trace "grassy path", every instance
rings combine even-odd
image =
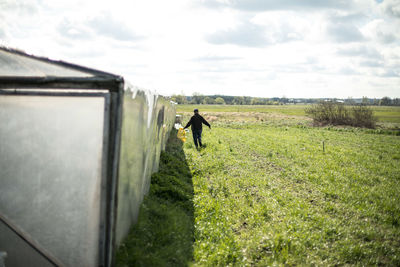
[[[192,262],[193,258],[194,227],[193,206],[193,192],[192,175],[186,160],[181,141],[176,138],[176,131],[172,131],[165,152],[161,153],[159,172],[152,175],[151,181],[150,192],[145,198],[140,210],[138,222],[134,226],[117,253],[117,266],[186,266],[188,262]]]

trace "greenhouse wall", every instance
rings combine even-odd
[[[166,144],[170,131],[173,126],[175,118],[175,109],[172,104],[163,97],[159,97],[148,92],[140,90],[127,86],[124,98],[123,113],[122,138],[119,171],[118,200],[116,243],[119,245],[128,232],[130,227],[137,219],[140,204],[144,196],[149,191],[151,174],[158,170],[160,155],[161,151],[165,149]]]
[[[175,118],[175,108],[167,99],[147,91],[130,86],[119,76],[63,62],[40,58],[0,47],[0,92],[0,266],[113,266],[116,249],[137,219],[140,205],[150,186],[151,173],[158,171],[160,153],[164,149]]]

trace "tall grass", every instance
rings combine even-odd
[[[130,233],[126,238],[117,253],[117,266],[184,266],[193,261],[193,241],[194,243],[193,191],[192,176],[185,157],[182,146],[182,142],[176,137],[176,131],[172,131],[167,146],[166,151],[161,153],[159,172],[152,175],[149,195],[145,197],[144,201],[141,207],[137,224],[133,226]]]

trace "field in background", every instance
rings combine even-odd
[[[232,112],[236,112],[243,113],[241,112],[251,113],[278,114],[290,116],[305,116],[305,108],[309,105],[177,105],[177,113],[193,113],[193,109],[198,108],[203,113],[207,113]],[[371,106],[379,122],[384,123],[398,123],[400,126],[400,107],[390,106]]]
[[[304,116],[304,106],[185,106],[177,106],[177,112],[183,114],[183,123],[187,122],[195,107],[212,123],[212,129],[204,128],[203,141],[206,147],[197,152],[189,134],[187,142],[182,145],[172,135],[167,153],[163,153],[160,172],[152,177],[151,193],[144,202],[139,220],[120,252],[124,259],[119,265],[150,265],[154,263],[166,266],[174,266],[191,264],[195,266],[225,266],[229,265],[248,266],[293,265],[379,265],[400,266],[400,137],[393,135],[393,131],[370,130],[347,127],[313,127],[311,120]],[[382,121],[381,127],[393,128],[399,126],[400,116],[398,108],[375,107]]]
[[[400,125],[400,107],[379,106],[378,106],[373,106],[372,109],[374,110],[375,114],[378,119],[379,122],[384,122],[399,123]]]
[[[200,109],[200,112],[248,112],[269,113],[277,113],[281,114],[290,115],[304,116],[305,114],[304,109],[307,105],[177,105],[177,113],[182,112],[192,112],[196,108]]]

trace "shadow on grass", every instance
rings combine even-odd
[[[145,198],[141,206],[137,224],[132,227],[131,231],[117,252],[117,266],[186,266],[193,261],[194,225],[193,191],[192,176],[184,154],[182,141],[176,137],[176,131],[172,130],[165,152],[162,152],[160,160],[159,172],[152,175],[151,180],[150,192]]]

